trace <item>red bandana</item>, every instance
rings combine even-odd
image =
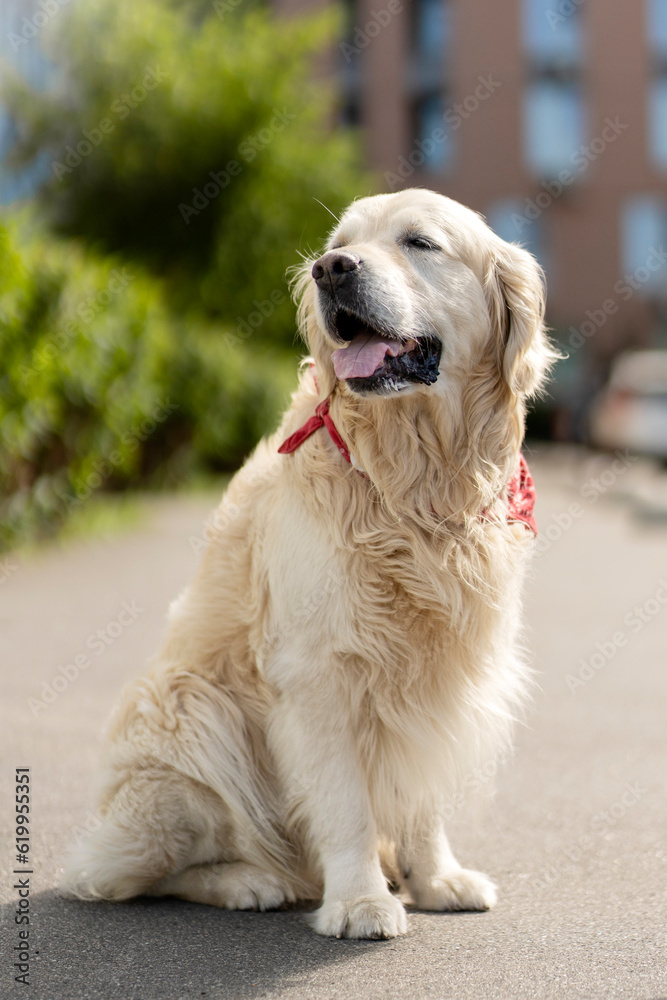
[[[519,468],[508,484],[507,492],[508,498],[508,521],[518,521],[526,524],[536,536],[538,531],[534,513],[534,509],[536,498],[536,491],[535,484],[524,456],[520,454]]]
[[[537,525],[533,514],[536,496],[536,492],[533,479],[523,454],[521,454],[519,468],[508,484],[508,522],[523,522],[537,535]],[[352,464],[349,451],[336,428],[329,413],[329,399],[319,403],[313,416],[300,428],[286,439],[278,449],[280,454],[288,454],[296,451],[305,440],[321,427],[325,427],[338,450],[347,462]]]
[[[330,436],[339,451],[348,463],[352,463],[350,454],[338,432],[329,413],[329,400],[325,399],[316,406],[315,414],[300,428],[286,439],[284,443],[279,447],[278,452],[282,454],[292,453],[313,433],[325,425]]]

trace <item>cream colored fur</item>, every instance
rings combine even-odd
[[[69,863],[65,883],[81,898],[125,899],[144,893],[175,896],[229,908],[269,908],[299,898],[322,900],[311,921],[320,934],[356,937],[390,937],[406,931],[405,906],[387,887],[386,870],[394,869],[404,894],[419,907],[434,910],[490,908],[496,888],[483,874],[461,868],[450,851],[440,818],[461,777],[508,746],[513,720],[524,696],[526,668],[517,649],[521,580],[531,532],[506,520],[506,486],[519,461],[526,397],[538,391],[553,356],[544,334],[542,274],[530,254],[495,237],[479,216],[446,198],[420,189],[355,201],[332,234],[328,245],[343,245],[368,261],[371,294],[405,335],[426,325],[444,342],[438,382],[387,396],[360,396],[336,380],[330,356],[337,345],[325,331],[309,262],[299,275],[300,320],[313,356],[279,430],[261,444],[234,478],[211,524],[210,542],[194,581],[172,607],[168,635],[151,674],[129,685],[111,728],[100,806],[105,821]],[[278,455],[278,445],[312,415],[319,400],[330,395],[333,420],[365,477],[344,461],[325,430],[318,430],[293,455]],[[426,228],[442,251],[419,254],[400,243],[403,233]]]

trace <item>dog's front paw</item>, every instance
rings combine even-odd
[[[310,919],[311,926],[318,934],[340,938],[371,939],[387,939],[406,933],[407,929],[406,913],[403,906],[398,899],[386,892],[360,897],[350,901],[344,900],[325,901]]]
[[[461,868],[452,871],[419,885],[409,884],[409,889],[416,906],[420,909],[431,911],[484,911],[493,907],[497,899],[496,887],[490,879],[480,872]]]

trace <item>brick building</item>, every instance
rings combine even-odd
[[[481,211],[504,238],[521,241],[538,255],[548,275],[550,320],[578,363],[600,368],[621,346],[661,343],[667,312],[667,212],[667,0],[360,0],[347,3],[347,28],[338,53],[342,120],[362,126],[368,163],[382,175],[385,191],[411,185],[428,186]],[[279,0],[283,12],[301,10],[327,0]]]

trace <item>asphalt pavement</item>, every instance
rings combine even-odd
[[[198,561],[206,516],[216,500],[214,495],[156,497],[146,503],[142,522],[117,533],[43,547],[31,555],[0,560],[0,647],[2,762],[0,772],[1,862],[0,996],[49,1000],[243,998],[504,1000],[657,1000],[667,998],[667,801],[667,473],[648,461],[550,449],[532,455],[541,532],[527,593],[528,636],[537,677],[533,708],[518,735],[516,753],[495,776],[491,765],[477,776],[482,795],[457,810],[449,829],[460,862],[487,872],[499,885],[498,907],[486,914],[409,914],[409,935],[386,943],[320,939],[306,927],[303,908],[267,913],[232,913],[173,900],[140,900],[122,904],[85,904],[63,898],[57,892],[58,871],[68,847],[98,823],[90,805],[105,721],[123,683],[143,669],[160,642],[167,606],[192,575]],[[29,776],[29,839],[15,842],[15,775]],[[14,981],[26,964],[28,985]]]

